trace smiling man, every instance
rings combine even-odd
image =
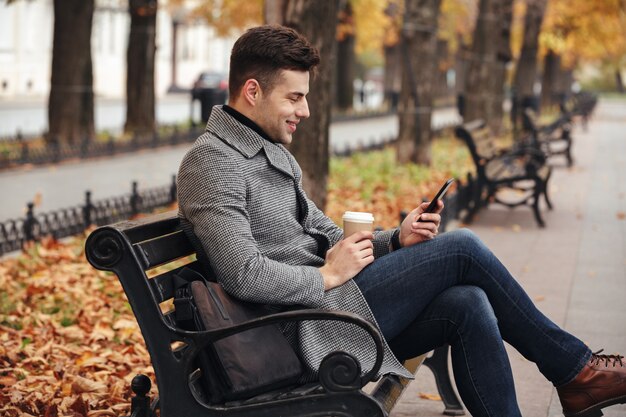
[[[512,375],[503,340],[508,342],[537,365],[539,369],[557,388],[566,416],[587,417],[598,416],[600,408],[626,400],[626,364],[622,356],[593,354],[583,342],[559,328],[540,312],[504,266],[470,230],[459,230],[439,235],[441,201],[435,213],[424,213],[427,202],[414,209],[397,229],[375,233],[361,232],[348,236],[316,207],[302,189],[302,171],[284,145],[290,144],[301,120],[308,117],[309,78],[320,59],[316,50],[299,33],[281,26],[263,26],[251,29],[236,41],[231,54],[229,104],[213,108],[204,134],[198,138],[181,163],[178,179],[179,214],[182,226],[194,244],[201,263],[231,295],[243,300],[270,305],[277,310],[298,306],[355,312],[375,324],[386,339],[381,372],[412,377],[399,361],[415,357],[446,343],[451,345],[456,384],[464,402],[472,416],[520,417]],[[324,356],[331,351],[344,350],[356,356],[367,371],[374,364],[375,346],[364,332],[346,324],[321,321],[286,325],[282,330],[297,351],[307,371],[303,379],[313,380]]]

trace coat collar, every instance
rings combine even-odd
[[[288,152],[283,145],[270,142],[264,138],[252,129],[244,125],[223,110],[221,106],[214,106],[212,110],[207,124],[206,131],[215,135],[223,141],[235,149],[248,159],[254,157],[262,148],[272,166],[290,177],[295,178],[293,168],[287,156]]]

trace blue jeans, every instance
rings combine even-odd
[[[511,369],[503,342],[508,342],[526,358],[536,364],[543,375],[556,386],[569,382],[578,374],[590,357],[591,351],[583,342],[561,329],[538,310],[526,293],[497,258],[471,231],[464,229],[441,234],[433,240],[395,251],[375,261],[354,278],[364,295],[385,337],[396,355],[402,360],[418,356],[446,343],[450,344],[453,369],[458,390],[465,405],[472,416],[510,417],[521,416],[517,403]]]

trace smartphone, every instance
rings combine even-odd
[[[439,190],[428,206],[425,210],[424,213],[430,213],[434,211],[436,209],[438,200],[442,199],[454,181],[454,178],[449,178],[443,185]]]

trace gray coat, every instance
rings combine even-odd
[[[352,280],[337,288],[325,292],[322,276],[318,268],[323,265],[326,250],[342,239],[344,233],[307,198],[301,186],[302,172],[294,157],[281,145],[270,142],[226,113],[221,107],[214,106],[205,133],[198,138],[181,163],[178,176],[179,213],[183,227],[199,250],[199,260],[210,267],[225,290],[239,299],[277,306],[295,305],[333,310],[344,310],[356,313],[375,323],[374,318],[361,292]],[[313,378],[323,357],[331,351],[345,350],[355,355],[362,363],[364,370],[370,369],[374,361],[374,344],[363,330],[352,325],[334,322],[303,322],[284,326],[283,330],[288,340],[299,352],[309,371],[306,379]],[[381,373],[393,373],[411,377],[385,343],[385,356]],[[388,253],[392,231],[374,233],[374,255],[378,257]]]

